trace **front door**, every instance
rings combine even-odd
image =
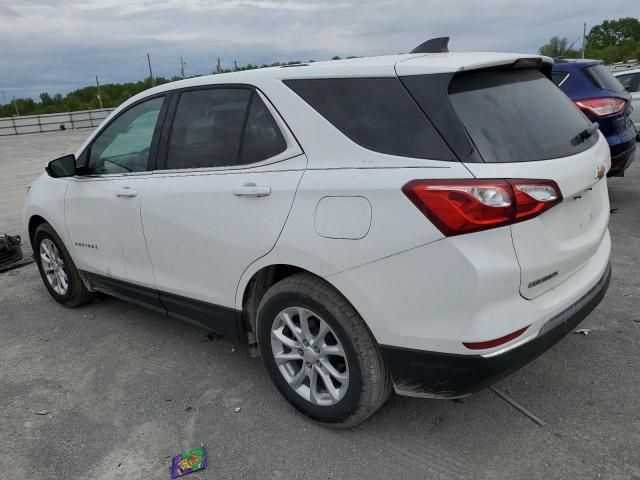
[[[161,300],[170,313],[204,325],[225,335],[235,335],[234,313],[236,288],[242,273],[252,262],[269,252],[277,240],[292,205],[296,189],[306,165],[306,157],[266,99],[256,91],[238,87],[201,89],[181,92],[165,149],[164,170],[155,171],[146,185],[142,203],[142,220]]]
[[[165,97],[156,97],[134,105],[121,114],[97,135],[81,158],[86,157],[86,165],[81,174],[71,179],[65,197],[65,217],[67,229],[72,243],[73,255],[78,267],[93,276],[91,280],[100,283],[101,288],[111,290],[122,281],[153,289],[153,274],[140,219],[141,197],[151,173],[150,163],[155,160],[154,142],[159,132],[158,121]],[[119,290],[111,292],[126,297],[135,297]],[[157,294],[151,290],[148,295],[156,298],[152,303],[157,303]]]

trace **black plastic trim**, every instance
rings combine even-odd
[[[232,308],[217,305],[141,286],[120,280],[86,271],[81,271],[81,275],[87,280],[91,289],[102,292],[132,303],[149,308],[212,331],[240,344],[246,343],[246,335],[241,318],[241,312]]]
[[[392,346],[381,345],[381,349],[395,386],[397,392],[405,395],[450,398],[461,397],[477,391],[497,381],[527,364],[542,354],[575,328],[602,300],[608,288],[611,276],[611,265],[609,264],[604,274],[595,286],[576,302],[547,322],[534,339],[520,346],[494,357],[483,357],[479,355],[463,355],[423,351]]]
[[[242,340],[240,332],[244,332],[243,326],[240,320],[240,312],[234,309],[209,303],[165,292],[158,291],[161,302],[167,310],[168,314],[178,319],[213,330],[226,338],[238,341]]]
[[[88,281],[90,288],[113,296],[129,302],[159,311],[166,314],[165,307],[161,304],[157,290],[122,281],[105,276],[86,271],[81,271],[82,276]]]
[[[464,126],[455,111],[448,94],[449,85],[455,73],[432,74],[398,77],[414,100],[439,134],[455,155],[459,161],[466,163],[482,163],[483,161],[475,146],[469,137]]]

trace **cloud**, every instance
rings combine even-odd
[[[91,83],[97,74],[103,83],[139,80],[147,75],[146,52],[150,53],[155,74],[169,77],[178,74],[180,54],[185,57],[187,74],[211,73],[219,56],[227,67],[235,60],[240,64],[293,60],[326,59],[334,56],[389,54],[408,51],[429,37],[449,35],[453,50],[480,50],[534,52],[553,35],[567,36],[571,42],[581,34],[583,20],[592,26],[606,19],[640,15],[640,5],[626,0],[582,0],[579,10],[574,3],[549,0],[530,0],[525,3],[511,0],[462,0],[451,2],[428,0],[192,0],[35,0],[15,0],[10,4],[0,5],[0,88],[9,96],[36,96],[43,91],[63,93]]]

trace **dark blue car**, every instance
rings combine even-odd
[[[629,94],[618,80],[604,67],[600,61],[592,60],[574,60],[556,59],[552,72],[553,80],[574,102],[592,122],[597,122],[600,129],[607,139],[610,148],[612,165],[609,176],[624,176],[624,172],[635,158],[636,140],[637,133],[631,119],[632,108]]]

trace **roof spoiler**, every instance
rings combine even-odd
[[[415,48],[410,52],[411,54],[422,53],[445,53],[449,52],[448,45],[449,37],[438,37],[427,40]]]

